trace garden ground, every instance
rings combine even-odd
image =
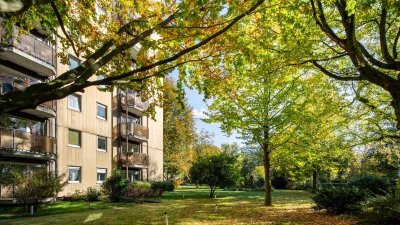
[[[208,199],[209,190],[205,188],[194,189],[185,187],[170,193],[164,193],[161,203],[147,203],[143,204],[125,203],[114,204],[101,202],[93,203],[89,206],[88,202],[65,202],[49,204],[41,208],[34,217],[21,214],[21,209],[0,209],[0,224],[44,224],[55,224],[59,225],[68,224],[94,224],[98,225],[105,224],[164,224],[164,213],[168,212],[169,224],[183,225],[187,224],[200,225],[206,224],[215,225],[258,224],[290,225],[295,224],[341,225],[356,224],[355,219],[345,217],[328,215],[322,212],[315,212],[312,208],[312,203],[309,195],[306,191],[277,190],[273,192],[274,207],[263,207],[263,192],[251,191],[229,191],[217,190],[217,199]]]

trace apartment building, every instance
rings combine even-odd
[[[141,100],[137,92],[128,88],[115,87],[113,91],[100,91],[98,87],[89,87],[83,92],[75,93],[63,99],[42,104],[34,109],[28,109],[2,116],[0,123],[0,167],[6,165],[19,165],[28,171],[34,167],[45,167],[59,175],[63,174],[67,184],[60,196],[71,194],[77,190],[85,190],[89,187],[98,187],[114,169],[119,168],[125,171],[130,181],[141,180],[162,180],[163,156],[163,113],[162,108],[156,107],[156,120],[147,117],[144,113],[149,103]],[[61,49],[46,42],[46,36],[39,30],[33,30],[30,34],[22,36],[19,40],[14,38],[8,39],[0,39],[0,94],[5,94],[13,91],[20,90],[39,82],[46,82],[80,64],[80,59],[71,54],[67,65],[61,63],[56,53]],[[8,198],[13,196],[10,190],[1,189],[0,198]],[[16,27],[14,37],[18,32]]]

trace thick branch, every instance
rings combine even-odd
[[[335,79],[343,81],[349,81],[362,80],[364,79],[360,76],[354,77],[343,77],[333,73],[329,71],[319,64],[318,63],[317,61],[312,61],[313,65],[315,66],[322,72],[328,76]]]

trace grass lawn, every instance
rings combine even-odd
[[[169,224],[177,224],[181,225],[190,224],[234,225],[239,224],[271,224],[278,225],[309,224],[324,225],[355,224],[355,219],[327,215],[321,212],[315,212],[311,208],[312,204],[309,194],[303,191],[277,190],[273,191],[273,207],[263,207],[263,193],[255,191],[229,191],[217,190],[217,199],[208,199],[209,190],[205,188],[194,189],[186,187],[164,195],[161,203],[147,203],[143,204],[123,203],[116,204],[100,202],[91,204],[91,210],[87,202],[64,202],[47,205],[39,210],[34,217],[21,215],[21,209],[0,209],[0,225],[11,224],[52,224],[56,225],[71,224],[140,224],[144,225],[151,224],[164,224],[164,212],[168,212]],[[217,204],[219,209],[214,211]]]

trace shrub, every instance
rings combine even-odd
[[[50,198],[55,197],[58,192],[61,191],[65,183],[61,183],[62,176],[55,176],[44,168],[40,168],[29,173],[23,174],[18,181],[15,186],[14,192],[14,196],[18,202],[24,205],[29,212],[30,206],[33,206],[35,211],[36,211],[39,205],[43,203],[46,199]]]
[[[81,201],[86,200],[86,193],[84,191],[76,190],[75,191],[75,192],[68,197],[68,200],[73,201]]]
[[[123,198],[126,194],[129,182],[123,174],[121,170],[114,170],[110,176],[103,182],[102,187],[102,191],[109,200],[113,202],[118,202],[123,200]]]
[[[391,185],[390,184],[387,179],[381,177],[369,175],[363,175],[365,176],[360,176],[353,179],[347,184],[350,186],[357,187],[361,189],[367,190],[370,194],[377,195],[386,195],[389,191]]]
[[[170,181],[156,181],[151,183],[151,188],[157,190],[161,190],[162,192],[169,191],[174,191],[175,187],[174,182],[169,180]]]
[[[357,212],[361,209],[361,203],[368,197],[368,193],[364,190],[346,185],[341,186],[325,185],[316,191],[312,198],[316,204],[315,209],[317,210],[326,209],[328,213],[337,214],[348,213],[346,214]]]
[[[85,196],[85,199],[90,202],[99,201],[99,199],[101,195],[101,193],[97,188],[93,187],[88,187],[90,188],[87,188]]]
[[[365,223],[372,224],[377,224],[381,225],[388,224],[386,225],[396,224],[400,224],[400,198],[394,194],[389,194],[385,196],[379,196],[374,197],[364,205],[365,209],[364,217]]]

